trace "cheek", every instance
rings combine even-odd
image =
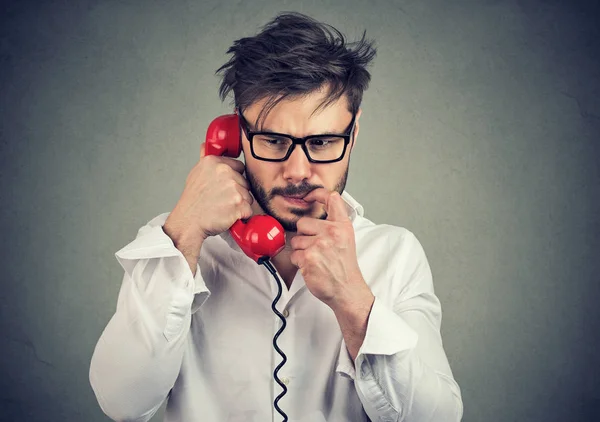
[[[274,164],[276,163],[261,162],[250,156],[246,161],[246,179],[252,177],[254,183],[259,185],[267,194],[273,188],[277,186],[277,178],[280,171]]]
[[[329,164],[327,169],[323,171],[320,171],[315,174],[318,178],[318,183],[323,185],[326,189],[332,190],[335,188],[342,177],[345,173],[347,167],[347,163],[343,160],[342,162]]]

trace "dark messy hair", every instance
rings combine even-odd
[[[297,12],[282,12],[262,28],[262,32],[252,37],[247,37],[236,40],[226,53],[233,53],[233,57],[216,71],[216,74],[223,73],[219,94],[222,101],[233,90],[235,106],[243,110],[257,101],[267,99],[265,106],[259,115],[257,121],[266,116],[274,106],[287,97],[298,98],[315,92],[325,84],[329,86],[326,98],[313,113],[335,102],[343,95],[347,95],[349,110],[353,114],[357,112],[362,101],[363,91],[367,89],[370,79],[370,73],[365,69],[377,53],[373,41],[365,40],[365,30],[360,41],[348,43],[342,33],[334,27]]]

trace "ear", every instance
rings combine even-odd
[[[354,140],[352,144],[351,151],[352,151],[356,144],[357,139],[359,132],[359,119],[362,113],[362,108],[359,108],[359,109],[356,114],[355,121],[354,136],[353,134]]]

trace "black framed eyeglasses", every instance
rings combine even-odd
[[[353,114],[352,119],[344,134],[331,134],[331,133],[311,135],[301,138],[294,137],[288,134],[284,134],[275,132],[256,132],[250,131],[249,125],[242,113],[238,108],[237,112],[240,118],[240,125],[246,136],[249,141],[251,153],[253,157],[259,160],[274,162],[282,162],[288,159],[297,144],[300,144],[310,163],[331,163],[340,161],[344,156],[348,145],[353,137],[355,124],[355,114]]]

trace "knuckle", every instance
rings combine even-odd
[[[299,243],[299,239],[297,237],[293,237],[290,241],[290,245],[293,249],[297,249],[300,245]]]
[[[243,200],[243,196],[238,192],[236,192],[233,196],[233,202],[235,205],[239,205],[242,204]]]
[[[223,175],[227,173],[229,168],[226,164],[222,163],[217,163],[215,166],[215,173],[219,175]]]
[[[309,248],[304,251],[305,260],[308,262],[312,262],[316,261],[317,255],[316,251],[313,249]]]
[[[323,238],[321,238],[316,241],[316,245],[320,248],[325,249],[329,247],[330,246],[330,242]]]
[[[245,219],[250,218],[252,215],[252,210],[249,205],[246,204],[241,206],[240,209],[240,217],[238,218]]]
[[[331,237],[334,241],[338,241],[340,238],[340,234],[339,230],[336,226],[332,225],[329,225],[326,230],[329,237]]]

